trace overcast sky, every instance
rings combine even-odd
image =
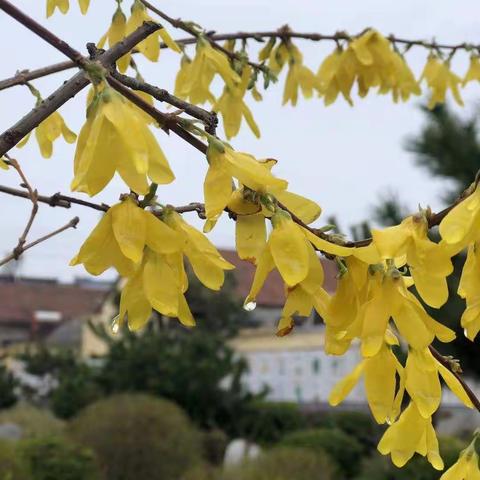
[[[419,203],[437,209],[441,207],[440,195],[445,183],[433,179],[413,165],[413,157],[402,148],[406,137],[418,132],[425,119],[418,109],[420,98],[396,106],[389,98],[372,94],[366,99],[357,99],[352,109],[340,99],[332,106],[325,108],[320,100],[300,101],[296,108],[280,106],[284,79],[282,75],[280,84],[266,91],[263,103],[253,105],[254,115],[261,128],[262,136],[259,141],[245,127],[232,143],[239,150],[250,152],[259,157],[273,157],[279,160],[275,173],[290,181],[290,189],[310,197],[320,203],[326,216],[335,215],[343,227],[364,220],[379,194],[389,189],[399,192],[406,203],[413,208]],[[275,29],[287,22],[294,30],[327,33],[343,30],[355,33],[372,26],[386,34],[392,33],[409,38],[435,39],[446,42],[480,42],[478,24],[480,5],[476,0],[453,2],[449,0],[407,0],[392,2],[377,0],[345,1],[297,0],[293,1],[251,0],[152,0],[172,16],[195,21],[207,28],[222,32]],[[86,275],[82,267],[68,267],[68,263],[98,219],[98,213],[79,207],[67,210],[42,206],[31,234],[33,239],[59,227],[76,215],[81,217],[80,226],[25,253],[19,272],[24,275],[58,277],[67,280]],[[86,18],[79,14],[76,0],[70,0],[72,9],[65,17],[58,12],[49,20],[45,19],[45,0],[15,0],[16,4],[76,48],[82,50],[86,42],[98,40],[107,28],[116,3],[112,0],[91,0],[91,8]],[[174,136],[169,137],[159,131],[158,138],[177,177],[174,184],[158,189],[162,203],[181,204],[202,200],[202,182],[207,164],[200,154]],[[64,60],[61,54],[0,12],[0,31],[2,46],[1,79],[13,75],[17,69],[34,68]],[[10,152],[21,162],[27,176],[40,193],[49,195],[59,191],[67,194],[72,175],[74,147],[60,140],[55,143],[53,159],[45,160],[40,156],[36,142],[32,138],[26,148]],[[2,205],[0,255],[6,253],[15,245],[28,217],[30,206],[27,201],[1,194]],[[32,108],[35,99],[21,86],[0,92],[0,130],[5,130]],[[161,87],[171,89],[179,59],[174,53],[164,51],[157,65],[140,60],[141,70],[147,80]],[[78,133],[85,118],[85,91],[64,106],[61,111],[69,126]],[[334,45],[328,42],[314,43],[298,41],[305,56],[305,63],[315,70]],[[232,247],[234,243],[234,227],[224,218],[210,236],[219,247]],[[45,97],[74,73],[69,71],[34,82]],[[125,188],[118,180],[96,197],[95,201],[113,203]],[[467,107],[457,110],[466,116],[476,108],[479,85],[472,85],[464,91]],[[422,49],[412,49],[407,59],[417,74],[421,72],[427,53]],[[454,70],[464,73],[469,56],[459,52],[453,60]],[[19,183],[15,173],[0,171],[0,183],[15,186]],[[185,36],[170,28],[171,34],[176,38]],[[199,225],[198,221],[191,213],[187,219]],[[125,8],[132,2],[124,0]]]

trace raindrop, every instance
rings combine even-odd
[[[250,312],[254,310],[255,310],[256,306],[257,305],[255,301],[251,301],[247,303],[243,305],[243,307],[245,311]]]
[[[120,328],[119,315],[118,315],[112,319],[111,326],[111,330],[113,334],[117,334],[118,333]]]

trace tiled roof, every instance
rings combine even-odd
[[[0,323],[17,323],[31,324],[34,319],[35,312],[42,312],[47,315],[57,312],[61,314],[61,321],[76,319],[98,311],[108,293],[103,283],[87,282],[76,284],[63,284],[47,279],[18,279],[14,281],[5,277],[0,277]],[[242,300],[246,297],[250,289],[255,269],[251,263],[239,259],[235,251],[231,250],[221,250],[221,254],[230,262],[236,266],[233,274],[236,281],[236,291]],[[268,277],[263,288],[257,298],[257,305],[269,308],[282,308],[285,298],[283,281],[275,269]],[[334,292],[336,285],[336,267],[334,262],[321,258],[325,273],[325,279],[324,288],[330,293]]]
[[[30,324],[35,317],[35,312],[60,312],[62,320],[68,320],[89,314],[97,310],[100,306],[107,293],[103,285],[97,287],[72,284],[61,284],[47,280],[26,281],[19,279],[15,281],[0,279],[0,323],[26,323]]]
[[[236,281],[236,289],[239,296],[243,299],[247,296],[254,276],[255,268],[251,263],[240,259],[235,251],[231,250],[219,250],[226,260],[233,264],[237,268],[233,271]],[[277,270],[273,270],[268,276],[264,286],[259,294],[257,298],[257,305],[260,306],[274,308],[282,308],[285,300],[284,285],[282,280]],[[336,288],[336,280],[337,268],[334,262],[321,257],[321,262],[324,268],[325,276],[324,287],[328,293],[332,294]]]

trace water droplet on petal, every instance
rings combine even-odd
[[[464,336],[467,337],[468,337],[468,330],[466,327],[464,330]]]
[[[118,315],[112,319],[111,326],[111,331],[113,334],[117,334],[118,333],[120,328],[119,315]]]
[[[256,306],[257,305],[255,301],[251,301],[247,303],[243,305],[243,307],[245,311],[250,312],[254,310],[255,310]]]
[[[393,423],[392,419],[389,417],[386,418],[386,422],[388,425],[392,425]]]

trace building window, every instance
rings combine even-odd
[[[319,358],[314,358],[312,362],[312,370],[314,374],[318,375],[320,372],[320,362]]]

